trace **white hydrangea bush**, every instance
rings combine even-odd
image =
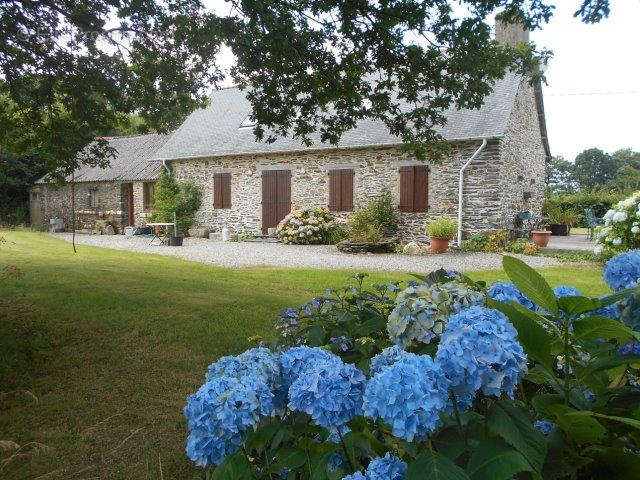
[[[604,225],[596,228],[596,245],[593,252],[598,255],[611,256],[617,253],[640,247],[640,191],[617,203],[612,209],[608,210],[604,216]]]
[[[305,208],[293,211],[286,216],[279,224],[276,230],[276,235],[284,244],[318,244],[323,243],[325,234],[337,226],[335,218],[326,207],[317,207],[313,208]]]

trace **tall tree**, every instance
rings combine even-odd
[[[188,111],[205,102],[205,90],[222,77],[214,58],[222,43],[230,46],[238,61],[231,75],[247,89],[258,125],[254,131],[257,137],[271,142],[278,135],[294,135],[308,142],[315,131],[323,141],[335,142],[361,118],[380,119],[420,157],[442,145],[435,128],[444,122],[443,111],[450,107],[478,107],[494,82],[510,68],[539,79],[549,52],[539,51],[532,45],[504,46],[494,42],[486,17],[499,10],[504,20],[521,22],[527,28],[540,28],[552,15],[553,5],[543,0],[459,0],[455,9],[447,0],[404,0],[400,2],[365,0],[227,0],[231,13],[222,17],[206,12],[199,0],[4,0],[0,7],[0,92],[8,94],[20,112],[18,128],[31,138],[30,146],[39,149],[50,170],[64,176],[75,168],[77,161],[102,164],[112,155],[104,142],[95,143],[89,151],[83,149],[94,137],[112,129],[125,114],[138,113],[149,127],[164,132],[177,125]],[[608,0],[583,0],[575,13],[585,22],[596,22],[609,14]]]
[[[547,189],[553,193],[567,193],[573,191],[577,186],[573,176],[574,170],[574,165],[561,156],[553,156],[547,166]]]
[[[580,188],[589,189],[598,188],[604,186],[614,178],[619,167],[615,159],[609,154],[597,148],[590,148],[577,155],[573,167],[574,177]]]

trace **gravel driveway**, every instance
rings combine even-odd
[[[179,257],[183,259],[220,266],[233,268],[257,266],[269,266],[332,269],[353,269],[419,272],[426,273],[441,267],[463,271],[468,271],[501,268],[502,256],[498,254],[480,253],[449,253],[436,255],[413,256],[398,254],[345,254],[337,251],[335,246],[286,245],[278,243],[248,242],[225,242],[194,238],[185,238],[183,247],[148,245],[149,238],[135,237],[76,234],[76,245],[86,245]],[[555,258],[515,255],[534,267],[554,266],[560,264]],[[60,233],[53,236],[71,242],[71,233]]]

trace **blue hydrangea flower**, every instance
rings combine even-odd
[[[351,349],[352,345],[348,337],[343,335],[338,337],[331,337],[328,342],[342,352],[345,352]]]
[[[442,370],[428,355],[409,355],[394,364],[383,369],[370,379],[365,390],[363,408],[366,416],[376,419],[381,419],[391,427],[393,435],[411,441],[416,437],[423,439],[438,426],[441,412],[445,410],[448,402],[448,382]]]
[[[280,370],[280,362],[279,355],[263,347],[257,347],[246,351],[236,357],[230,356],[221,357],[218,361],[209,366],[205,379],[208,381],[220,376],[226,376],[240,378],[245,375],[254,374],[264,381],[274,395],[274,404],[276,409],[282,409],[286,402],[286,389],[283,385]]]
[[[405,348],[414,342],[429,343],[435,338],[440,335],[449,316],[471,306],[485,304],[485,298],[483,294],[472,289],[466,284],[453,281],[448,283],[431,285],[421,284],[408,288],[397,295],[395,307],[388,317],[387,331],[391,340],[396,344]]]
[[[557,428],[556,424],[545,420],[537,420],[534,422],[534,426],[543,436],[547,436],[551,433]]]
[[[407,464],[395,456],[387,452],[384,457],[379,457],[371,461],[366,470],[366,477],[370,480],[404,480],[407,469]]]
[[[554,295],[559,298],[561,297],[574,296],[582,296],[579,290],[572,286],[566,285],[561,285],[554,288],[553,291]]]
[[[605,264],[604,271],[604,281],[615,291],[619,291],[628,288],[636,286],[640,277],[640,250],[632,250],[619,254],[612,258]]]
[[[404,480],[407,469],[407,464],[394,455],[388,453],[383,457],[378,457],[370,462],[364,474],[357,472],[351,475],[344,477],[343,480]]]
[[[364,375],[354,365],[331,361],[323,361],[315,363],[304,371],[291,385],[289,389],[289,407],[293,410],[301,411],[309,414],[317,425],[327,428],[340,428],[362,412],[362,397],[366,381]]]
[[[281,354],[280,359],[281,372],[284,386],[288,389],[290,385],[302,375],[303,375],[308,368],[313,368],[315,364],[327,362],[341,363],[341,359],[337,356],[321,348],[301,346],[299,347],[294,347]]]
[[[533,302],[523,295],[517,287],[513,283],[497,282],[492,284],[487,291],[487,295],[494,300],[506,303],[514,301],[533,311],[537,310],[537,306]]]
[[[326,467],[328,471],[334,471],[340,469],[345,469],[349,467],[344,457],[338,452],[334,452],[327,461]]]
[[[589,313],[588,316],[601,316],[617,320],[620,318],[620,312],[619,308],[618,303],[613,303],[615,304],[610,304],[600,308],[594,311]]]
[[[189,396],[184,411],[190,433],[187,440],[186,449],[187,456],[200,466],[219,465],[227,456],[236,452],[244,440],[244,432],[258,423],[262,417],[274,415],[273,395],[264,381],[252,373],[239,378],[218,376],[205,383],[197,392]]]
[[[640,356],[640,342],[633,342],[620,345],[618,349],[620,355],[627,356]]]
[[[370,365],[370,369],[371,377],[381,372],[383,369],[396,363],[407,356],[416,356],[414,354],[407,352],[395,344],[394,346],[388,347],[384,349],[378,354],[371,358]]]
[[[513,397],[516,386],[527,370],[527,358],[522,347],[517,340],[517,332],[506,316],[499,311],[482,307],[472,307],[451,317],[441,338],[436,355],[435,360],[450,380],[454,393],[459,396],[470,396],[480,389],[486,395],[500,396],[503,392]]]

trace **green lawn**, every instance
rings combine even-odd
[[[23,277],[0,276],[0,440],[12,440],[25,448],[7,464],[8,454],[0,452],[0,478],[16,479],[33,478],[184,479],[197,472],[182,453],[186,429],[181,412],[186,396],[201,384],[206,367],[220,355],[238,352],[248,346],[247,337],[272,335],[272,322],[280,309],[301,303],[330,287],[344,284],[350,271],[259,268],[236,270],[213,267],[172,258],[81,246],[74,256],[70,245],[43,234],[21,231],[0,231],[7,241],[0,245],[0,270],[9,264],[19,268]],[[607,292],[597,266],[564,266],[540,270],[552,284],[574,284],[586,294],[597,295]],[[370,283],[409,279],[407,274],[371,273]],[[470,276],[490,282],[505,277],[502,271],[475,272]]]

